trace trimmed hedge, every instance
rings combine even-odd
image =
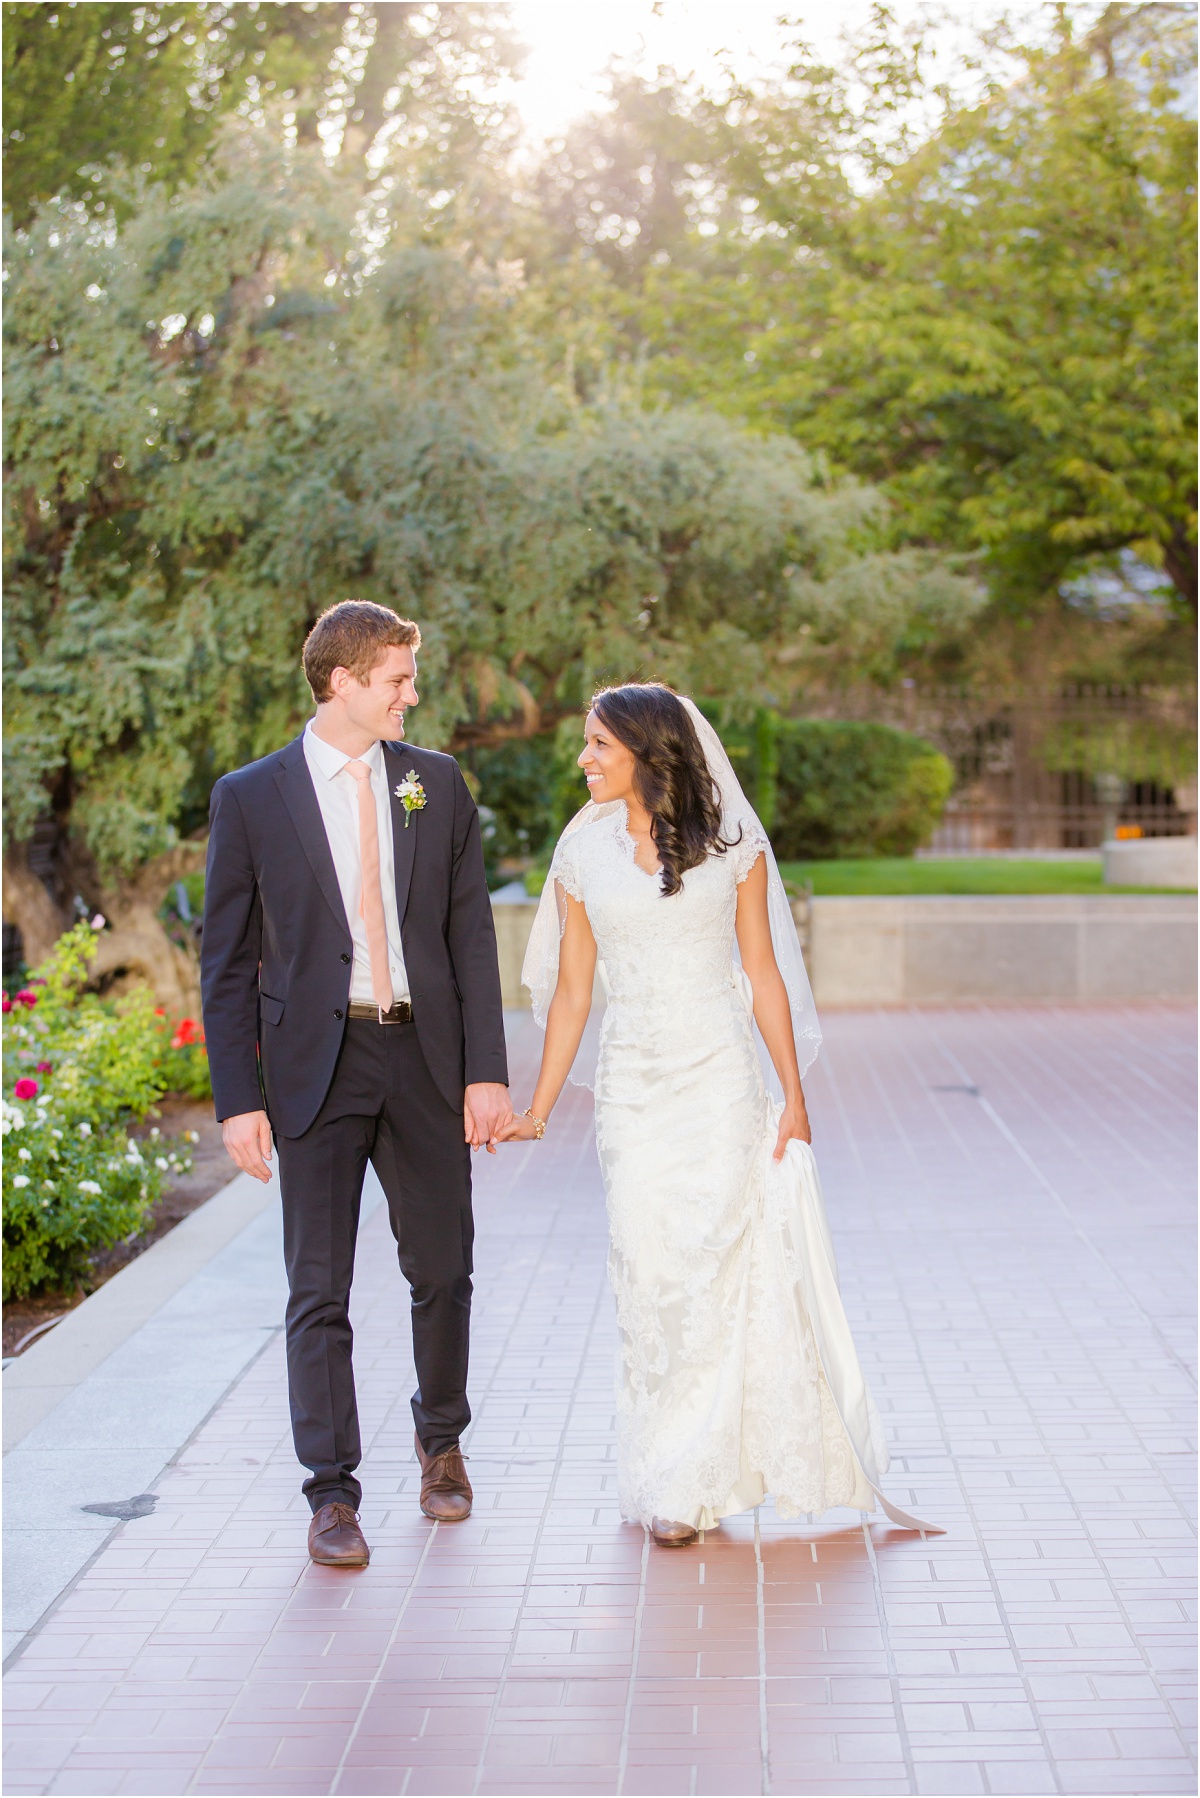
[[[779,859],[791,860],[910,855],[933,834],[954,784],[954,772],[948,759],[924,740],[882,724],[809,720],[781,722],[777,736],[776,806],[771,838]]]

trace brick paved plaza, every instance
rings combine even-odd
[[[604,1267],[606,1235],[587,1093],[570,1092],[545,1141],[478,1163],[477,1297],[470,1462],[477,1508],[466,1525],[433,1527],[417,1512],[406,1310],[383,1210],[365,1223],[355,1295],[370,1570],[343,1575],[308,1565],[278,1333],[159,1481],[157,1511],[119,1528],[8,1672],[8,1794],[1194,1793],[1192,1577],[1193,1013],[1148,1005],[1098,1010],[937,1010],[827,1015],[827,1046],[807,1085],[850,1320],[894,1450],[888,1493],[948,1531],[927,1541],[844,1511],[813,1525],[745,1515],[685,1553],[654,1549],[615,1510],[611,1402],[614,1326]],[[527,1015],[512,1017],[514,1090],[525,1104],[539,1038]]]

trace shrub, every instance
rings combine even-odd
[[[568,820],[589,798],[577,760],[582,744],[583,712],[562,722],[556,733],[467,751],[462,759],[480,806],[486,870],[489,882],[495,881],[498,861],[508,857],[534,855],[548,863],[555,841]]]
[[[212,1096],[211,1076],[203,1027],[197,1020],[184,1016],[167,1039],[165,1020],[160,1023],[160,1034],[165,1039],[160,1049],[159,1067],[164,1088],[167,1092],[177,1093],[198,1101],[210,1100]]]
[[[784,722],[779,729],[776,811],[772,840],[780,859],[838,858],[877,855],[908,855],[928,839],[939,820],[953,785],[954,772],[947,758],[922,739],[882,724],[812,720]]]
[[[60,1287],[85,1275],[91,1255],[136,1232],[171,1176],[190,1167],[188,1150],[151,1132],[149,1139],[133,1138],[129,1128],[148,1114],[164,1088],[161,1023],[148,990],[140,988],[109,1004],[83,991],[96,943],[93,927],[83,923],[61,937],[51,955],[16,996],[3,998],[3,1095],[0,1099],[0,1131],[6,1140],[3,1174],[4,1298],[22,1297],[42,1286]]]

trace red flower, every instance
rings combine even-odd
[[[157,1006],[154,1011],[154,1015],[161,1018],[166,1016],[166,1008],[163,1006]]]
[[[32,1009],[38,1002],[38,995],[29,988],[19,990],[15,997],[16,1002]]]
[[[179,1023],[171,1042],[171,1047],[177,1049],[188,1046],[198,1046],[204,1043],[204,1034],[196,1020],[184,1017]]]
[[[8,994],[4,993],[0,1006],[0,1011],[7,1016],[12,1010],[12,1001]]]
[[[17,1100],[28,1100],[36,1097],[39,1090],[38,1082],[30,1078],[24,1077],[17,1080],[14,1090]]]
[[[36,1064],[37,1073],[48,1073],[52,1071],[53,1064],[48,1061],[41,1061]]]

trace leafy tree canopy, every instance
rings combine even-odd
[[[166,0],[160,4],[105,0],[10,3],[3,7],[5,204],[18,224],[27,224],[37,203],[56,197],[89,198],[98,212],[130,205],[128,183],[118,177],[136,170],[173,189],[193,177],[211,153],[220,119],[233,112],[257,123],[270,118],[286,141],[328,143],[343,164],[378,174],[396,154],[445,166],[448,150],[487,166],[489,145],[506,121],[494,98],[495,80],[515,68],[519,54],[502,6],[476,3],[438,4],[401,0],[279,0]]]
[[[533,170],[516,165],[502,79],[518,61],[503,7],[483,3],[106,4],[6,5],[8,673],[9,831],[53,846],[61,901],[80,890],[135,936],[186,865],[217,775],[283,742],[309,711],[297,651],[315,615],[352,592],[417,615],[426,634],[418,739],[485,757],[558,729],[597,680],[654,674],[745,710],[796,707],[813,687],[979,666],[1032,617],[1075,642],[1086,618],[1111,660],[1125,641],[1103,610],[1117,575],[1161,633],[1162,604],[1136,596],[1148,567],[1195,606],[1193,293],[1194,127],[1180,94],[1195,9],[1144,5],[1057,9],[1058,36],[1033,48],[999,36],[968,94],[937,85],[921,34],[908,41],[882,6],[845,64],[825,68],[800,45],[786,81],[708,94],[674,80],[619,79],[605,117],[577,128]],[[49,899],[20,851],[9,889],[32,952]]]
[[[319,611],[349,593],[380,599],[420,619],[426,640],[419,740],[454,747],[535,735],[578,709],[593,680],[654,672],[701,692],[785,698],[796,643],[835,660],[847,644],[889,671],[929,632],[961,627],[977,604],[973,585],[926,554],[880,546],[880,502],[868,488],[829,483],[820,465],[786,436],[753,436],[714,413],[641,411],[614,395],[583,406],[548,377],[525,322],[523,293],[504,275],[396,231],[383,252],[362,247],[344,180],[318,156],[281,153],[252,131],[230,145],[214,178],[171,199],[154,193],[117,230],[98,226],[83,203],[49,205],[11,246],[7,316],[11,563],[7,636],[10,830],[21,840],[49,801],[104,880],[123,880],[205,821],[209,787],[221,772],[284,742],[311,708],[298,666],[298,646]]]
[[[573,132],[540,177],[560,266],[582,253],[594,269],[593,301],[610,322],[608,341],[632,346],[652,393],[705,400],[827,450],[836,464],[880,484],[894,502],[897,538],[983,554],[996,597],[1015,609],[1037,607],[1069,577],[1126,549],[1162,571],[1186,613],[1195,614],[1195,123],[1188,102],[1195,8],[1115,5],[1092,10],[1086,32],[1061,8],[1056,36],[1037,48],[1001,36],[989,46],[993,76],[969,102],[936,84],[921,35],[909,42],[882,6],[846,66],[826,69],[801,50],[787,80],[714,99],[678,85],[618,81],[610,114]]]

